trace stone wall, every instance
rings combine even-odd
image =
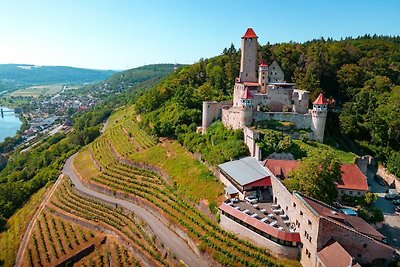
[[[225,229],[241,236],[249,240],[253,243],[253,242],[262,247],[266,248],[270,253],[276,257],[283,257],[291,259],[297,259],[298,255],[298,247],[291,247],[283,246],[268,239],[247,228],[225,216],[225,215],[221,214],[220,219],[220,223],[221,227]]]
[[[253,131],[249,128],[245,126],[243,129],[244,137],[244,143],[248,146],[250,153],[251,156],[257,158],[257,160],[261,160],[260,148],[258,146],[256,142],[260,137],[259,132],[255,131]]]
[[[370,165],[374,165],[375,163],[375,161],[373,157],[368,155],[364,156],[358,157],[355,159],[355,163],[364,175],[367,175],[368,166]]]
[[[240,107],[241,105],[241,98],[244,92],[245,87],[243,83],[238,83],[236,82],[234,86],[233,101],[233,106],[236,107]]]
[[[344,227],[334,222],[324,218],[320,219],[320,224],[321,230],[318,239],[318,249],[321,249],[324,244],[332,237],[341,244],[346,251],[352,256],[356,258],[354,259],[361,264],[372,263],[376,259],[386,259],[390,261],[393,255],[394,249],[387,245],[383,243],[377,241],[371,238]]]
[[[240,119],[241,119],[241,109],[237,107],[233,107],[229,109],[223,109],[222,112],[222,123],[223,123],[225,127],[235,129],[241,129],[243,126]]]
[[[394,175],[389,172],[381,165],[379,165],[378,169],[377,174],[381,177],[390,185],[395,184],[395,187],[398,192],[400,192],[400,180]]]
[[[271,112],[282,112],[285,107],[292,108],[292,102],[293,88],[281,88],[274,86],[269,85],[267,89],[267,94],[254,94],[253,102],[254,106],[267,106]]]
[[[222,115],[220,110],[224,107],[229,107],[233,104],[229,101],[215,102],[217,101],[204,101],[203,103],[202,118],[202,133],[204,134],[207,128],[216,118],[220,118]]]
[[[293,92],[293,102],[294,100],[293,107],[293,112],[304,114],[308,113],[309,101],[310,101],[309,96],[310,98],[310,93],[307,91],[296,89],[294,89]]]

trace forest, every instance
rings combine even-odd
[[[357,38],[346,38],[341,40],[319,39],[303,43],[260,44],[258,51],[258,62],[265,61],[270,64],[275,60],[279,63],[288,82],[295,82],[299,89],[310,90],[312,102],[321,91],[327,97],[333,97],[336,101],[335,111],[331,112],[327,127],[328,134],[338,140],[350,139],[361,147],[366,152],[376,157],[394,173],[400,176],[400,117],[398,113],[400,109],[400,37],[376,36],[365,35]],[[221,55],[208,59],[201,59],[193,65],[183,67],[140,97],[135,105],[135,110],[143,115],[141,125],[156,135],[177,138],[192,151],[194,146],[183,135],[195,137],[196,126],[201,125],[201,113],[202,101],[231,99],[233,90],[234,81],[239,72],[240,56],[240,49],[236,49],[233,45],[223,50]],[[221,147],[221,150],[232,150],[232,147]],[[232,140],[239,140],[234,134]],[[240,144],[236,148],[240,152]],[[214,162],[218,162],[217,158],[212,160]]]

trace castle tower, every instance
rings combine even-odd
[[[258,82],[260,86],[260,93],[265,94],[267,93],[268,69],[268,64],[264,61],[259,64],[259,69],[258,76],[259,74],[258,80],[259,80]]]
[[[246,32],[242,37],[241,56],[240,75],[239,73],[240,82],[257,82],[256,73],[257,63],[256,65],[258,45],[258,40],[257,42],[258,37],[255,33],[252,28],[248,28]]]
[[[323,142],[324,138],[324,134],[327,115],[328,103],[326,99],[322,93],[320,93],[320,94],[317,98],[313,103],[313,109],[311,110],[312,118],[312,129],[315,135],[315,139],[318,141]]]
[[[253,97],[248,87],[245,87],[244,93],[243,94],[241,98],[241,102],[240,121],[240,125],[243,126],[250,126],[253,120]]]

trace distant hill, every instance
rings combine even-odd
[[[0,64],[0,91],[11,87],[49,84],[62,83],[90,83],[104,80],[116,73],[116,71],[108,70],[99,70],[78,68],[62,66],[41,66],[22,64]]]
[[[85,86],[82,90],[85,90],[93,94],[101,94],[113,92],[113,93],[122,92],[136,85],[145,81],[154,80],[164,77],[173,72],[174,68],[178,67],[181,65],[167,64],[153,64],[139,67],[116,73],[107,79],[98,83]]]

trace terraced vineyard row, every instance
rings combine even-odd
[[[141,266],[139,262],[135,258],[133,253],[127,250],[124,246],[120,245],[116,242],[111,242],[107,240],[107,244],[104,245],[99,249],[89,255],[74,265],[74,266],[91,267],[103,267],[114,266],[118,267],[127,266]]]
[[[117,209],[108,205],[77,193],[72,188],[69,180],[65,180],[56,191],[55,198],[51,200],[51,205],[66,212],[74,215],[94,222],[98,222],[105,227],[109,228],[120,236],[132,247],[147,259],[146,261],[159,266],[171,266],[169,259],[174,256],[172,254],[169,258],[161,257],[164,252],[159,249],[153,239],[148,235],[140,224],[135,219],[133,214],[127,214],[120,208]],[[137,258],[133,262],[139,262]]]
[[[27,248],[27,254],[26,252],[27,259],[25,263],[29,266],[47,266],[56,264],[76,253],[76,252],[93,242],[95,237],[92,232],[77,225],[61,219],[47,212],[43,212],[38,220]]]
[[[106,132],[106,136],[110,139],[114,140],[123,139],[127,140],[129,143],[129,147],[118,147],[118,149],[122,154],[122,155],[126,156],[135,152],[136,151],[140,151],[155,145],[155,141],[144,132],[144,131],[137,127],[137,125],[132,122],[127,122],[123,124],[119,124],[114,127]]]
[[[117,133],[109,133],[99,138],[92,144],[91,148],[97,160],[102,167],[102,174],[92,179],[96,182],[100,183],[116,190],[120,190],[127,193],[140,197],[152,203],[162,210],[172,220],[176,222],[188,230],[191,236],[198,240],[200,243],[199,247],[201,251],[206,251],[212,255],[220,264],[231,266],[235,265],[254,266],[275,266],[279,265],[273,258],[266,255],[265,251],[255,246],[250,243],[239,239],[234,235],[224,231],[220,226],[212,221],[195,208],[193,205],[183,199],[173,188],[169,187],[163,179],[156,173],[148,170],[127,164],[121,157],[127,158],[136,148],[134,143],[141,141],[134,136],[130,137],[121,130]],[[126,123],[121,123],[121,128],[128,124],[131,130],[137,126],[126,121]],[[113,151],[114,148],[118,154]]]

